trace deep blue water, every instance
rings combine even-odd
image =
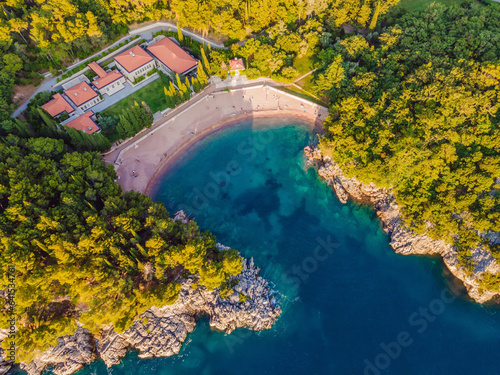
[[[101,360],[81,371],[78,375],[167,374],[387,374],[409,375],[446,374],[500,374],[496,356],[500,351],[500,315],[495,308],[481,306],[464,299],[462,290],[444,273],[440,259],[398,255],[393,252],[373,213],[369,208],[353,204],[342,205],[312,169],[304,171],[301,151],[313,135],[302,125],[273,126],[245,124],[218,133],[201,142],[170,169],[159,185],[155,198],[165,203],[171,213],[183,208],[193,215],[201,228],[212,231],[220,242],[238,249],[246,257],[253,256],[263,275],[273,284],[283,308],[283,314],[271,330],[257,333],[241,329],[230,335],[211,331],[206,321],[201,321],[184,345],[180,355],[169,358],[142,360],[130,352],[120,365],[107,370]]]

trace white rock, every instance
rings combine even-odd
[[[389,234],[391,247],[398,253],[408,255],[412,254],[425,255],[439,255],[443,258],[444,262],[453,275],[463,282],[470,296],[479,303],[483,303],[500,294],[495,292],[481,290],[479,284],[482,274],[486,271],[494,273],[500,273],[500,266],[490,252],[480,247],[472,250],[472,258],[477,264],[473,273],[469,275],[459,264],[456,248],[442,240],[436,240],[424,235],[416,234],[403,224],[401,213],[394,196],[390,190],[376,187],[373,183],[367,184],[361,182],[354,178],[349,178],[344,175],[342,169],[328,157],[323,158],[319,149],[308,146],[303,150],[306,160],[306,166],[314,165],[318,167],[318,174],[325,179],[328,185],[332,187],[340,201],[345,204],[349,198],[359,202],[368,203],[372,205],[383,226],[383,230]],[[486,236],[492,244],[500,243],[500,233],[488,233]]]
[[[53,370],[55,375],[70,375],[97,358],[101,358],[108,366],[118,364],[130,348],[138,350],[140,358],[167,357],[178,353],[188,334],[194,330],[196,323],[196,318],[202,315],[208,315],[210,324],[213,329],[230,333],[236,328],[245,327],[252,330],[269,329],[281,313],[281,309],[273,297],[270,297],[270,289],[267,282],[259,276],[259,270],[251,260],[243,260],[243,271],[232,279],[238,282],[235,288],[246,296],[248,302],[240,303],[238,293],[228,301],[220,299],[218,290],[208,291],[205,287],[191,288],[192,279],[184,280],[177,302],[160,308],[153,307],[137,318],[132,327],[121,333],[116,333],[111,326],[101,331],[100,337],[96,338],[83,328],[79,328],[75,334],[58,339],[58,345],[37,356],[28,364],[20,365],[30,375],[39,375],[50,365],[55,366]]]

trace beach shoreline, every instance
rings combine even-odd
[[[285,120],[291,123],[302,123],[311,127],[317,131],[322,131],[322,123],[329,111],[324,107],[266,85],[260,85],[208,93],[188,103],[187,107],[176,113],[172,109],[170,117],[163,118],[150,129],[142,132],[119,148],[103,156],[106,163],[114,165],[118,177],[117,181],[124,191],[136,191],[153,196],[156,192],[159,178],[184,154],[201,141],[212,134],[239,124],[268,118]]]
[[[280,113],[267,111],[263,112],[257,112],[240,115],[238,118],[230,118],[213,125],[202,133],[198,134],[181,145],[168,157],[164,160],[151,177],[145,189],[144,193],[153,198],[157,192],[161,178],[184,154],[208,137],[229,128],[243,124],[254,120],[275,119],[281,119],[286,120],[295,124],[299,123],[311,127],[318,132],[322,132],[322,123],[316,119],[310,117],[304,116],[300,113],[294,113],[297,111],[288,111],[284,113],[281,110]]]

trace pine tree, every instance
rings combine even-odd
[[[142,108],[134,105],[129,108],[127,113],[125,115],[129,120],[134,130],[134,134],[138,133],[144,127],[142,123],[141,114]]]
[[[122,115],[120,115],[120,119],[119,126],[121,126],[123,130],[124,138],[127,138],[134,135],[136,133],[134,127],[128,118],[122,112]]]
[[[49,128],[53,128],[54,127],[58,124],[57,123],[54,118],[43,109],[42,108],[38,108],[38,111],[40,116],[43,121]]]
[[[369,26],[369,29],[372,30],[376,27],[378,19],[378,18],[380,11],[380,4],[381,3],[377,2],[374,12],[371,22]]]
[[[102,152],[103,151],[108,150],[111,146],[111,144],[109,140],[101,133],[98,133],[93,135],[95,139],[97,146],[97,150]]]
[[[167,107],[170,108],[172,108],[176,105],[173,102],[171,94],[169,90],[164,86],[165,99]]]
[[[142,101],[141,104],[142,107],[146,112],[148,114],[152,117],[153,117],[153,114],[150,108],[145,101]]]
[[[181,44],[184,39],[180,25],[180,23],[177,24],[177,25],[178,40]]]
[[[183,84],[181,80],[180,79],[179,73],[178,75],[176,72],[176,80],[177,86],[180,91],[182,91]]]
[[[147,109],[141,106],[140,108],[140,112],[141,126],[143,127],[150,128],[153,123],[154,119],[152,114],[146,110]]]
[[[39,107],[37,110],[45,126],[44,127],[41,123],[42,127],[41,131],[42,135],[46,135],[52,137],[56,137],[57,135],[60,131],[60,126],[59,125],[53,117],[47,112],[43,109]]]
[[[180,104],[181,100],[180,99],[179,91],[175,89],[175,87],[172,82],[173,81],[170,81],[169,90],[169,95],[172,97],[173,105],[174,103],[173,107],[174,107],[179,104]]]
[[[70,141],[73,147],[79,151],[86,150],[87,148],[87,143],[83,136],[83,132],[82,132],[71,127],[67,127],[67,131],[70,138]]]
[[[18,135],[24,138],[34,137],[34,134],[32,130],[28,125],[28,124],[21,121],[17,119],[14,119],[14,128]]]
[[[200,86],[199,80],[197,78],[193,78],[192,81],[193,90],[196,94],[197,93],[199,92],[201,87]]]
[[[206,86],[208,83],[208,78],[204,70],[201,65],[202,64],[198,64],[197,69],[197,78],[199,82],[202,86]]]
[[[122,115],[119,116],[119,121],[116,127],[116,129],[121,139],[123,139],[127,138],[127,131],[124,126],[122,119]]]
[[[201,49],[202,60],[204,69],[205,69],[205,72],[210,72],[210,65],[209,63],[206,55],[204,49]]]

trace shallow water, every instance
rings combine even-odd
[[[312,137],[310,131],[302,125],[274,126],[244,124],[210,136],[179,160],[160,182],[155,198],[165,203],[170,212],[185,208],[195,218],[201,228],[212,231],[220,242],[238,249],[246,257],[253,256],[263,276],[271,282],[283,307],[283,314],[271,330],[257,333],[241,329],[230,335],[210,331],[207,321],[202,320],[183,346],[180,355],[169,358],[140,360],[135,353],[129,353],[120,365],[107,370],[101,360],[82,370],[79,375],[99,374],[354,374],[497,374],[496,354],[500,352],[500,316],[494,308],[481,306],[450,295],[457,292],[444,275],[439,259],[398,255],[393,252],[373,213],[369,208],[353,204],[342,205],[312,169],[305,171],[303,167],[302,150]]]

